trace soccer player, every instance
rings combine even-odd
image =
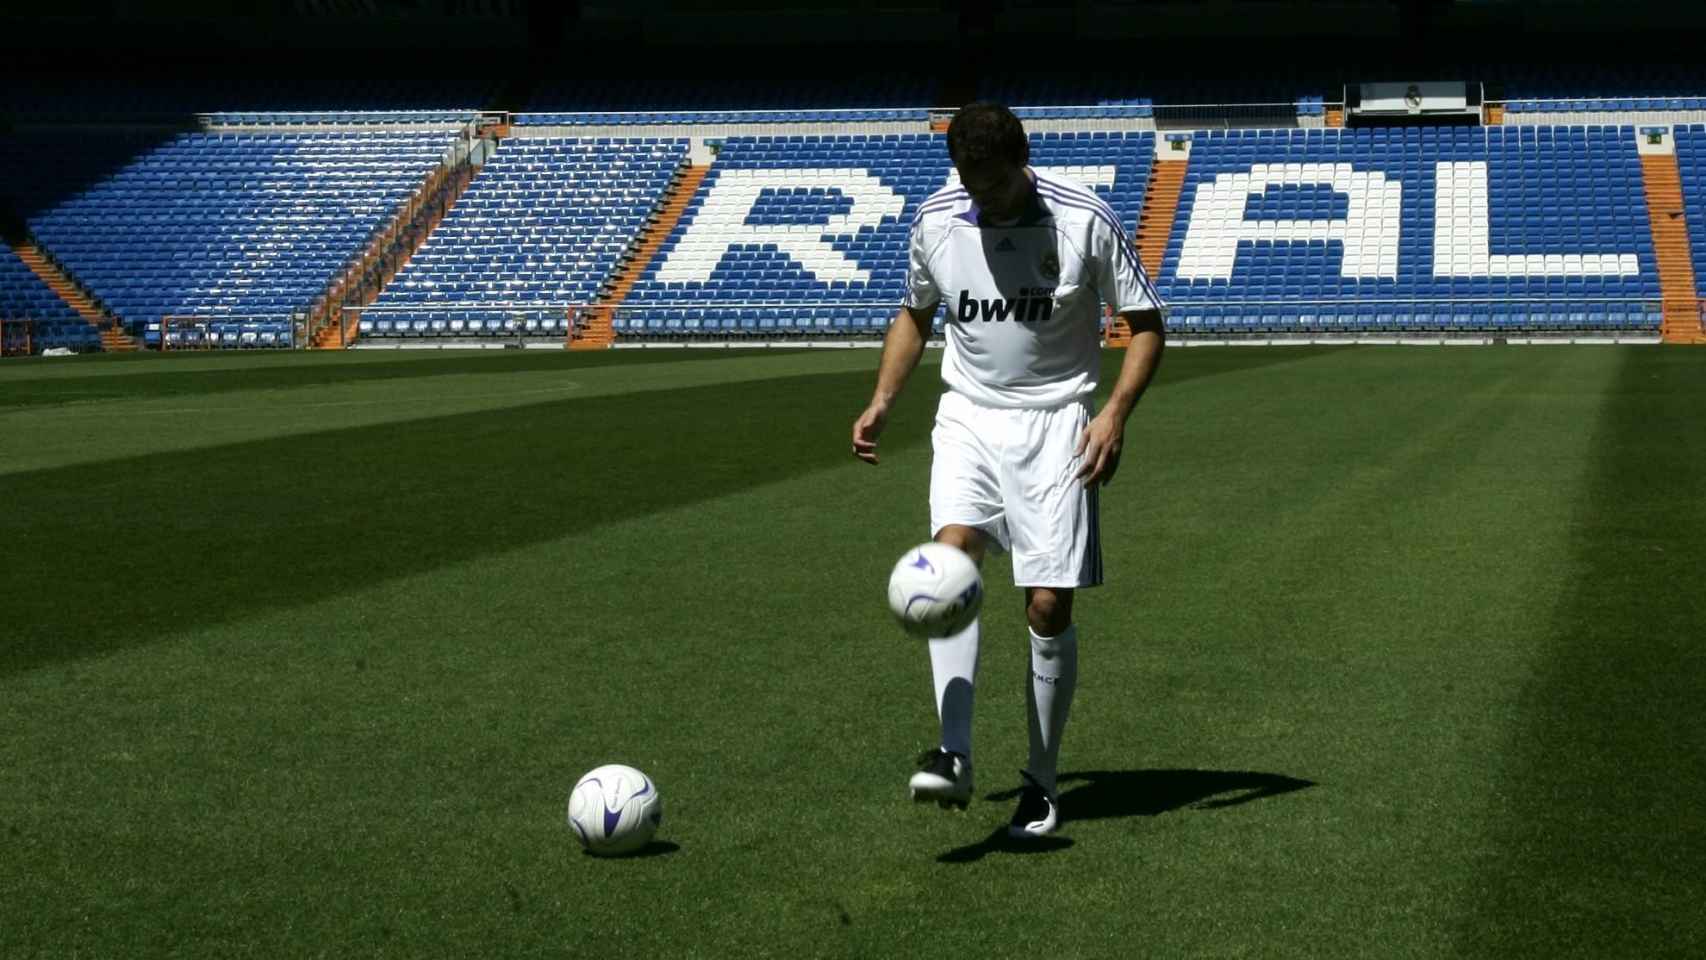
[[[1015,114],[1000,104],[979,102],[958,110],[947,132],[948,153],[960,180],[932,194],[920,207],[911,229],[908,287],[902,307],[886,333],[873,397],[852,426],[852,453],[871,465],[892,404],[920,359],[936,310],[946,303],[942,394],[935,419],[929,501],[933,539],[961,548],[980,564],[988,544],[1011,552],[1015,584],[1024,589],[1031,659],[1027,706],[1030,747],[1020,798],[1007,832],[1015,838],[1045,837],[1058,827],[1057,762],[1077,678],[1078,631],[1073,619],[1074,591],[1102,583],[1097,488],[1112,479],[1120,461],[1126,422],[1157,368],[1163,346],[1162,305],[1113,210],[1088,188],[1029,168],[1028,138]],[[913,799],[964,808],[973,790],[971,730],[981,625],[975,621],[960,634],[928,642],[940,728],[940,747],[925,754],[909,784]],[[1104,410],[1091,409],[1100,369],[1099,322],[1104,302],[1128,322],[1134,334]]]

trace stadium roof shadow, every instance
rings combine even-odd
[[[507,551],[842,464],[861,470],[846,448],[852,412],[870,389],[871,372],[798,376],[566,400],[0,475],[0,567],[27,578],[32,589],[7,592],[1,605],[0,675],[100,654],[272,610],[298,607],[396,578]],[[917,411],[893,423],[882,439],[886,451],[926,443],[931,417]],[[727,450],[766,449],[764,457],[730,457]],[[922,390],[902,402],[927,405],[930,392]]]
[[[571,354],[566,364],[564,353],[552,350],[436,351],[398,351],[379,360],[371,353],[353,351],[323,355],[313,366],[304,366],[295,352],[262,353],[194,351],[116,354],[87,358],[101,367],[87,375],[0,381],[0,410],[92,401],[133,401],[274,389],[295,389],[468,374],[486,375],[522,372],[571,372],[581,368],[711,361],[731,355],[721,350],[682,350],[663,353],[651,350],[606,351],[603,355]],[[113,377],[111,365],[138,365],[140,370]],[[256,363],[277,359],[276,367]],[[216,365],[228,359],[230,367]]]
[[[1158,815],[1179,810],[1215,810],[1282,795],[1315,785],[1313,781],[1261,772],[1176,769],[1085,771],[1062,774],[1059,779],[1062,826],[1087,820]],[[943,863],[971,863],[991,853],[1044,853],[1072,846],[1072,838],[1058,835],[1038,841],[1016,841],[1009,838],[1003,825],[979,842],[950,850],[936,858]],[[985,799],[996,802],[1014,799],[1020,791],[1013,789],[987,795]]]
[[[0,605],[0,675],[101,654],[269,611],[303,606],[389,580],[516,549],[840,465],[857,468],[845,445],[849,424],[874,379],[863,370],[559,400],[0,475],[0,567],[33,586],[7,593]],[[205,393],[278,385],[263,371],[162,371],[125,375],[124,397],[177,395],[193,385]],[[328,364],[308,378],[311,383],[408,377],[493,369],[475,361],[398,360],[393,363]],[[115,399],[112,378],[67,377],[0,391],[0,407]],[[1321,355],[1320,347],[1228,352],[1162,375],[1171,383]],[[886,452],[927,444],[935,391],[920,381],[900,401],[915,412],[895,417],[882,440]],[[500,362],[511,368],[544,369],[550,362],[523,354]],[[1122,355],[1109,352],[1103,378],[1110,384]],[[765,457],[730,457],[728,450],[765,449]],[[610,493],[587,501],[587,490]]]
[[[9,240],[20,238],[30,219],[50,213],[60,205],[114,176],[132,163],[183,134],[199,131],[193,115],[181,115],[107,127],[59,123],[14,125],[10,118],[0,122],[4,135],[0,150],[0,225]]]

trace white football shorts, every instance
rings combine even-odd
[[[984,531],[999,549],[1011,551],[1015,585],[1078,589],[1102,584],[1097,490],[1073,478],[1080,465],[1076,445],[1093,412],[1088,400],[1078,399],[1053,408],[1021,409],[986,407],[950,390],[941,397],[932,436],[933,452],[930,489],[931,535],[950,524],[967,525]]]

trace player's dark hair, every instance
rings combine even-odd
[[[955,114],[947,130],[947,144],[950,158],[956,165],[967,163],[975,165],[993,161],[1004,161],[1023,166],[1029,160],[1029,143],[1021,122],[1006,105],[990,101],[978,101],[961,107]]]

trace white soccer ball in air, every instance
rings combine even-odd
[[[654,783],[640,770],[621,764],[607,764],[593,769],[579,779],[570,794],[567,814],[569,826],[585,849],[594,855],[607,856],[631,853],[645,846],[654,835],[662,819],[661,799]]]
[[[943,543],[929,542],[908,550],[895,565],[889,580],[888,595],[890,609],[908,634],[919,637],[939,638],[953,635],[966,628],[979,615],[983,594],[981,575],[973,559],[957,548]]]

